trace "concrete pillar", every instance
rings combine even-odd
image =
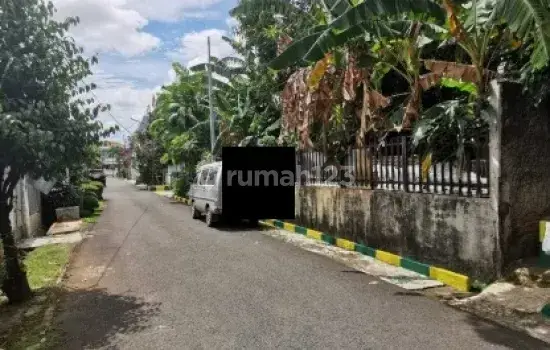
[[[25,237],[29,238],[32,234],[32,229],[30,217],[29,203],[28,188],[28,176],[26,175],[20,180],[21,190],[21,210],[22,222],[24,229],[24,233]]]
[[[499,222],[498,228],[502,259],[502,264],[505,268],[518,259],[537,256],[540,249],[539,234],[539,221],[550,214],[550,101],[545,101],[537,106],[529,96],[523,94],[521,84],[503,81],[498,83],[495,96],[500,103],[497,104],[497,118],[491,128],[491,183],[492,199],[497,210]]]
[[[501,85],[499,81],[493,80],[491,83],[490,107],[491,105],[494,118],[490,120],[489,125],[489,186],[491,206],[494,217],[492,218],[495,232],[495,247],[498,247],[494,253],[493,257],[497,268],[496,277],[502,277],[503,259],[502,254],[503,250],[501,238],[502,230],[499,212],[500,210],[500,192],[501,162],[501,150],[500,146],[501,142],[502,116]]]

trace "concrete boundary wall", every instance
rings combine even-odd
[[[356,189],[347,189],[317,186],[299,187],[297,194],[297,224],[314,228],[330,234],[336,234],[346,239],[420,261],[427,264],[438,265],[483,280],[490,280],[496,277],[498,260],[497,217],[489,198],[469,198],[449,196],[388,191]]]
[[[520,85],[516,83],[496,80],[491,83],[491,104],[494,109],[494,117],[490,122],[489,172],[490,198],[476,198],[445,195],[411,193],[407,192],[312,186],[300,187],[296,189],[296,215],[298,224],[331,233],[336,233],[353,241],[415,259],[424,263],[439,265],[482,280],[490,280],[505,274],[508,267],[520,259],[537,256],[540,249],[538,237],[538,223],[542,219],[550,216],[550,98],[537,105],[530,97],[524,94]]]

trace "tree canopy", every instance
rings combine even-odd
[[[22,176],[27,174],[35,178],[58,179],[65,175],[66,169],[77,169],[84,165],[91,157],[93,146],[99,142],[101,136],[108,132],[97,119],[100,112],[108,107],[97,103],[86,94],[96,87],[92,84],[84,84],[85,79],[91,75],[90,66],[98,61],[94,58],[85,57],[82,50],[67,33],[70,27],[78,24],[78,18],[67,18],[64,22],[53,21],[54,7],[52,3],[39,0],[4,0],[1,5],[0,18],[0,131],[0,184],[0,232],[4,245],[7,275],[1,288],[11,301],[20,301],[29,297],[30,292],[26,278],[17,255],[9,220],[9,214],[13,207],[13,190]]]
[[[497,76],[520,79],[539,103],[546,95],[537,87],[546,86],[550,53],[550,3],[546,0],[398,0],[394,1],[306,0],[240,0],[230,14],[236,21],[233,38],[225,38],[237,52],[238,58],[213,58],[212,62],[187,69],[177,65],[178,79],[160,93],[164,102],[153,111],[157,119],[152,125],[153,137],[161,141],[167,150],[163,160],[180,161],[196,164],[201,155],[209,153],[206,73],[209,68],[221,79],[214,78],[214,107],[217,118],[217,146],[236,145],[242,146],[287,144],[321,150],[330,157],[341,157],[350,146],[363,144],[368,132],[410,132],[414,138],[414,145],[426,153],[426,159],[463,158],[476,139],[486,134],[491,113],[487,100],[489,81]]]

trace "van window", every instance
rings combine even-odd
[[[207,181],[206,184],[209,185],[213,185],[215,184],[218,170],[216,169],[211,169],[208,175]]]
[[[208,173],[208,169],[203,169],[201,172],[200,179],[199,185],[204,185],[206,182]]]
[[[200,176],[200,173],[196,173],[193,179],[193,184],[198,184]]]

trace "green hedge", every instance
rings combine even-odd
[[[90,210],[94,211],[93,210],[99,207],[99,201],[96,195],[92,193],[85,193],[83,199],[83,209],[87,211]]]
[[[182,197],[186,197],[190,188],[191,183],[187,177],[182,176],[175,181],[174,185],[174,189],[175,195]]]
[[[97,186],[103,189],[104,188],[104,184],[102,182],[96,181],[90,181],[89,183],[93,185]]]
[[[102,183],[97,181],[92,181],[81,184],[80,188],[84,193],[89,192],[95,193],[95,194],[99,200],[103,199],[103,195],[102,197],[104,187]]]
[[[81,219],[82,218],[84,218],[89,217],[94,214],[94,210],[85,209],[81,209],[80,212]]]

